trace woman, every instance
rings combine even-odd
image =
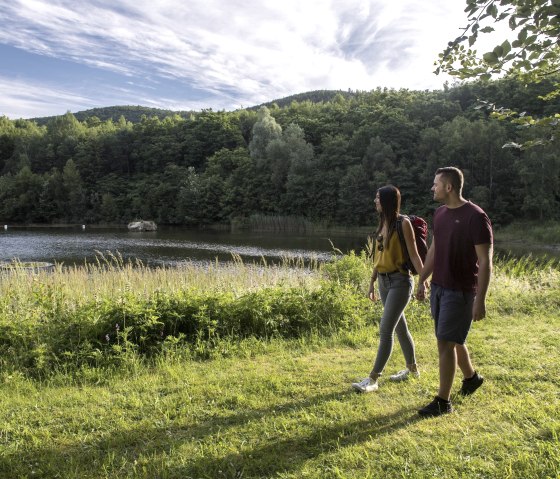
[[[378,190],[375,199],[375,206],[380,218],[376,236],[373,273],[371,279],[368,296],[371,301],[377,301],[374,285],[376,280],[379,280],[379,295],[384,307],[380,325],[380,340],[373,368],[368,377],[359,382],[351,384],[353,388],[361,392],[372,392],[378,390],[378,381],[392,352],[395,330],[406,361],[406,368],[389,378],[394,381],[404,381],[410,376],[418,377],[419,373],[416,362],[414,342],[407,325],[404,310],[411,298],[413,286],[412,275],[401,267],[406,259],[396,229],[396,224],[399,217],[401,198],[400,190],[390,184]],[[408,218],[402,217],[402,229],[409,256],[416,270],[421,272],[423,265],[417,250],[413,228]]]

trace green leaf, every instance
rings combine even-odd
[[[480,30],[480,32],[485,33],[489,33],[495,30],[493,29],[495,28],[488,26]]]
[[[534,43],[537,39],[537,35],[532,35],[526,39],[524,43],[527,45],[530,45]]]
[[[494,3],[493,3],[489,5],[486,11],[486,14],[491,16],[494,18],[496,18],[498,13],[498,9]]]
[[[535,51],[529,55],[528,59],[531,61],[536,59],[539,58],[541,52]]]
[[[511,50],[511,45],[509,41],[507,40],[503,42],[501,46],[502,50],[503,51],[502,56],[507,55]]]
[[[493,52],[498,58],[503,56],[503,48],[500,46],[498,46],[494,48]]]
[[[492,65],[496,64],[499,60],[498,57],[495,52],[488,52],[483,55],[483,59],[487,64]]]

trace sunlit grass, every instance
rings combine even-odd
[[[497,260],[488,299],[488,318],[473,325],[468,342],[476,368],[487,378],[482,388],[469,398],[452,397],[457,412],[447,417],[419,421],[416,409],[430,401],[438,385],[437,351],[427,303],[411,302],[406,313],[415,340],[421,379],[398,385],[382,379],[379,392],[367,396],[353,393],[349,385],[369,372],[377,344],[380,306],[357,302],[366,295],[369,266],[364,256],[347,256],[330,265],[307,267],[287,263],[281,266],[247,265],[236,259],[229,264],[187,265],[178,269],[155,270],[110,259],[88,268],[59,268],[51,274],[18,272],[2,276],[0,303],[0,343],[14,348],[23,341],[34,349],[49,341],[55,344],[58,318],[96,322],[98,314],[142,313],[147,304],[168,307],[166,302],[152,302],[160,296],[174,302],[195,291],[211,306],[231,293],[232,309],[218,309],[217,324],[259,306],[258,316],[272,322],[274,309],[297,291],[292,307],[312,300],[311,294],[333,284],[332,293],[323,295],[325,317],[329,308],[338,308],[356,323],[325,332],[313,332],[291,337],[213,337],[209,343],[191,344],[168,340],[155,356],[144,357],[137,348],[126,349],[121,341],[117,361],[96,364],[83,362],[78,369],[60,366],[43,370],[36,361],[20,369],[8,366],[17,358],[5,348],[0,376],[0,478],[46,477],[75,478],[373,478],[386,477],[437,478],[556,478],[560,476],[560,337],[560,268],[557,261],[508,258]],[[403,367],[403,357],[397,345],[387,367],[388,374]],[[50,364],[45,354],[34,350],[32,358]],[[27,336],[26,324],[33,329],[46,337]],[[197,347],[207,347],[212,354],[193,354]],[[116,355],[110,347],[98,354]],[[270,302],[262,302],[262,292],[270,295]],[[97,310],[96,301],[106,305]]]
[[[236,295],[262,287],[312,285],[316,284],[320,267],[316,259],[305,264],[302,258],[285,258],[279,265],[267,264],[264,258],[259,262],[245,264],[238,255],[233,255],[230,262],[214,262],[200,263],[187,261],[174,267],[147,267],[140,261],[124,261],[119,253],[97,252],[97,262],[73,266],[55,265],[54,272],[30,271],[25,265],[17,263],[3,274],[0,284],[0,295],[8,294],[20,298],[22,306],[26,303],[25,298],[31,298],[36,295],[38,285],[45,290],[55,291],[58,296],[69,302],[80,304],[96,298],[119,298],[123,292],[131,293],[139,297],[148,297],[159,290],[172,294],[181,291],[194,289],[203,292],[229,291]]]

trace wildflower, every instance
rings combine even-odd
[[[107,343],[110,342],[110,338],[109,334],[106,334],[105,338]]]
[[[119,324],[117,323],[115,326],[116,331],[119,332],[120,328]]]

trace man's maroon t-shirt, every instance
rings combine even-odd
[[[433,231],[435,243],[434,268],[432,278],[433,283],[448,289],[477,292],[478,262],[475,245],[484,244],[492,244],[493,238],[491,223],[485,212],[479,207],[471,202],[467,203],[457,208],[440,207],[435,211],[433,219]]]

